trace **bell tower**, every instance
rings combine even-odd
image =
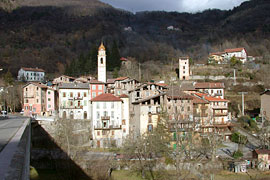
[[[99,45],[98,54],[98,81],[100,81],[106,83],[106,51],[104,46],[102,42],[100,46]]]

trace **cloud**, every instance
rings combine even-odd
[[[214,9],[212,8],[219,9],[231,9],[234,7],[239,5],[246,0],[100,0],[111,5],[117,8],[121,8],[132,12],[143,11],[161,10],[168,11],[189,12],[193,12],[202,11],[209,8]]]

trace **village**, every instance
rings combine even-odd
[[[122,147],[128,137],[137,137],[146,136],[157,128],[160,120],[166,114],[169,131],[171,135],[171,139],[170,146],[176,151],[178,144],[177,139],[192,131],[202,137],[207,137],[218,136],[224,147],[215,149],[217,152],[215,156],[222,159],[228,158],[233,160],[230,166],[230,170],[234,172],[246,172],[248,168],[257,168],[261,170],[270,170],[269,131],[265,131],[263,135],[266,138],[263,145],[259,135],[248,131],[242,127],[237,120],[229,110],[229,100],[226,99],[225,89],[227,88],[223,82],[216,81],[212,82],[197,82],[191,79],[191,70],[189,57],[180,57],[178,65],[179,71],[178,84],[175,79],[165,83],[163,80],[150,82],[141,82],[133,78],[127,77],[120,77],[112,79],[107,79],[106,68],[106,50],[102,42],[98,50],[98,74],[97,78],[89,76],[82,76],[78,78],[63,75],[54,79],[46,84],[41,83],[44,79],[45,75],[45,71],[38,68],[21,68],[18,74],[18,79],[28,82],[23,87],[23,110],[24,116],[27,116],[39,122],[46,121],[56,121],[60,119],[68,121],[79,120],[90,122],[89,126],[91,134],[89,141],[90,146],[97,149],[101,148]],[[211,63],[222,64],[234,59],[239,60],[242,64],[249,60],[245,48],[237,48],[233,49],[226,49],[224,52],[212,53],[208,56]],[[260,129],[263,129],[263,123],[269,121],[270,111],[269,107],[270,97],[270,90],[265,90],[261,95],[261,108],[263,116]],[[122,65],[129,66],[129,61],[125,58],[121,58]],[[234,160],[241,145],[241,155]],[[242,114],[244,118],[244,105],[242,104]],[[245,139],[245,142],[238,139]]]

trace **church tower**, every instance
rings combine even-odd
[[[98,54],[98,81],[100,81],[106,83],[106,51],[104,46],[102,42],[100,46],[99,45]]]

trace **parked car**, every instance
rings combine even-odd
[[[24,115],[24,109],[22,109],[20,113],[22,115]]]
[[[8,118],[7,111],[1,111],[1,116],[7,118]]]

